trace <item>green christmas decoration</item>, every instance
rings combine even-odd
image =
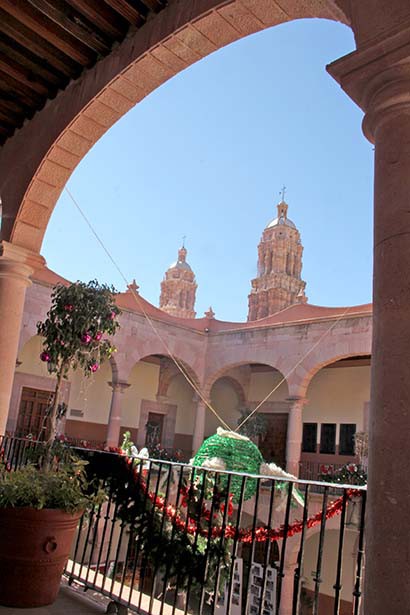
[[[235,433],[218,429],[217,433],[206,439],[201,446],[195,456],[192,462],[194,466],[205,467],[208,471],[215,470],[225,470],[239,472],[244,472],[248,474],[260,474],[260,470],[261,466],[264,462],[262,455],[256,445],[248,438]],[[243,480],[241,476],[231,476],[230,491],[233,495],[233,503],[239,503]],[[244,490],[244,500],[250,499],[256,493],[257,485],[257,479],[247,478]],[[220,475],[220,487],[226,488],[228,483],[228,477],[225,475]],[[201,476],[198,471],[195,476]]]
[[[211,498],[213,487],[224,490],[228,488],[228,477],[223,471],[230,471],[269,477],[275,479],[276,501],[276,509],[286,505],[289,487],[288,479],[296,481],[296,477],[286,472],[274,463],[265,463],[261,453],[255,444],[247,437],[232,431],[228,431],[218,428],[217,433],[205,440],[191,462],[194,467],[207,469],[206,482],[204,486],[204,498]],[[237,504],[240,500],[243,482],[243,476],[231,475],[229,490],[233,497],[233,502]],[[247,477],[244,484],[243,499],[246,500],[255,495],[257,488],[257,478]],[[299,505],[304,506],[304,498],[294,484],[292,491],[292,506]],[[201,470],[196,469],[194,475],[196,482],[202,485],[204,474]],[[217,470],[223,473],[219,474],[212,472]]]

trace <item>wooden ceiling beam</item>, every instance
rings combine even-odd
[[[0,52],[0,71],[1,71],[14,79],[31,90],[43,96],[48,96],[50,87],[31,71],[26,69],[7,56]]]
[[[67,56],[83,66],[87,66],[91,64],[95,58],[93,53],[61,28],[55,24],[38,11],[31,5],[29,0],[0,0],[0,8],[36,34],[37,36],[42,38],[55,48],[59,50]]]
[[[151,11],[155,12],[155,13],[160,11],[164,7],[165,3],[160,0],[140,0],[140,2],[144,5]]]
[[[76,13],[60,0],[53,0],[52,3],[47,0],[29,0],[30,4],[49,19],[93,51],[98,54],[104,56],[108,54],[111,48],[113,41],[107,42],[104,37],[95,32],[95,27],[88,25],[82,16]]]
[[[141,12],[132,6],[125,0],[104,0],[104,2],[118,13],[131,24],[135,26],[141,26],[145,21],[145,15]]]
[[[20,101],[11,93],[9,88],[6,90],[0,88],[0,109],[4,112],[11,115],[16,114],[19,116],[23,115],[25,118],[30,109],[31,108]]]
[[[8,58],[24,67],[45,82],[50,83],[60,88],[62,84],[66,84],[68,80],[63,74],[50,67],[44,59],[41,64],[37,57],[28,50],[24,48],[3,33],[0,39],[0,54],[2,53]]]
[[[24,120],[24,115],[19,115],[15,113],[11,113],[10,111],[5,111],[0,108],[0,124],[4,126],[10,126],[10,128],[20,127]]]
[[[2,32],[22,46],[27,48],[41,60],[42,58],[52,66],[70,78],[78,75],[81,70],[81,66],[62,53],[46,41],[42,39],[22,24],[18,23],[15,19],[11,17],[0,8],[0,32]]]
[[[44,104],[46,97],[43,97],[35,93],[31,90],[27,88],[11,77],[5,73],[0,69],[0,82],[3,90],[9,88],[13,93],[13,94],[18,96],[18,98],[30,108],[34,108],[34,110],[40,109]]]
[[[124,37],[129,26],[129,22],[119,15],[108,6],[101,0],[65,0],[65,2],[74,8],[93,23],[103,32],[116,40],[122,40]]]

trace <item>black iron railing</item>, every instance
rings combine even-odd
[[[103,503],[82,517],[65,573],[71,583],[75,581],[104,595],[133,612],[156,615],[216,614],[245,615],[320,615],[338,615],[343,611],[359,615],[362,590],[366,488],[320,483],[323,493],[315,493],[316,483],[307,480],[285,481],[269,477],[194,468],[186,464],[152,460],[131,460],[117,454],[77,449],[78,453],[88,460],[87,472],[104,487],[107,495]],[[13,468],[24,461],[26,451],[36,443],[5,437],[1,444]]]

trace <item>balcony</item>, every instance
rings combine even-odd
[[[119,613],[128,611],[148,615],[181,615],[189,613],[197,615],[304,615],[359,615],[362,590],[366,488],[305,480],[294,481],[260,475],[195,468],[186,464],[154,460],[132,461],[121,455],[100,451],[75,449],[88,463],[88,472],[104,486],[107,496],[104,502],[81,519],[64,574],[65,580],[120,606]],[[65,587],[54,606],[31,611],[40,615],[64,613],[99,613],[103,607],[89,603],[70,611],[65,605],[68,600],[79,600],[78,594]],[[15,466],[24,461],[27,442],[9,439],[5,443],[6,452]],[[10,615],[21,611],[2,608],[0,612]]]

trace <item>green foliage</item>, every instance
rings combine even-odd
[[[41,457],[41,452],[37,450],[37,453],[28,464],[18,469],[11,471],[7,464],[3,461],[0,467],[0,508],[11,507],[26,507],[38,509],[58,509],[71,513],[84,510],[101,501],[102,493],[98,490],[91,489],[85,470],[86,462],[81,460],[72,454],[65,453],[64,459],[54,457],[53,465],[45,470],[40,470],[37,465]]]
[[[336,469],[331,465],[322,465],[320,469],[319,480],[327,482],[343,484],[362,485],[367,485],[367,471],[359,465],[354,463],[350,463]]]
[[[135,473],[135,465],[127,462],[125,457],[110,458],[112,464],[103,476],[104,468],[100,459],[95,461],[95,466],[101,477],[109,482],[109,488],[116,505],[117,516],[128,526],[137,544],[138,552],[142,559],[142,569],[150,566],[166,577],[169,587],[176,586],[181,590],[192,584],[193,591],[199,592],[202,585],[211,597],[215,591],[215,585],[219,579],[217,591],[222,589],[225,582],[229,577],[232,541],[230,539],[210,536],[209,540],[203,536],[187,533],[184,520],[181,527],[166,515],[147,496],[144,487],[144,471]],[[226,494],[221,484],[214,485],[213,493],[214,497],[213,520],[209,521],[201,510],[202,490],[198,482],[183,478],[181,490],[186,496],[186,505],[179,504],[178,511],[183,518],[199,524],[202,531],[208,536],[210,526],[221,526],[223,518],[222,504],[227,501]],[[157,497],[162,498],[166,494],[159,492]],[[156,475],[157,470],[151,469],[152,474]],[[168,470],[164,468],[163,473],[167,475]]]
[[[86,375],[93,373],[105,359],[109,358],[115,350],[110,341],[102,336],[110,336],[114,335],[119,325],[116,319],[120,312],[114,301],[115,288],[100,284],[95,280],[88,283],[77,282],[67,286],[59,285],[55,287],[51,296],[52,302],[46,320],[37,324],[37,333],[44,337],[42,360],[47,362],[49,372],[58,376],[66,377],[70,368],[74,369],[81,368]]]

